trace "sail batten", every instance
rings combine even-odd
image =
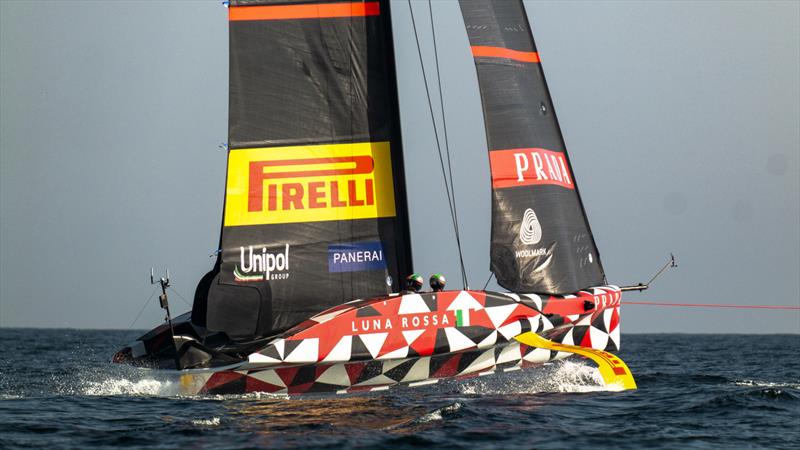
[[[540,62],[539,56],[538,52],[528,51],[520,51],[502,47],[476,45],[471,47],[471,50],[474,57],[500,58],[504,58],[522,62],[536,63]]]
[[[531,292],[551,294],[568,294],[605,283],[605,277],[584,210],[541,66],[541,62],[521,0],[492,1],[488,0],[459,0],[477,72],[485,122],[492,184],[492,212],[491,267],[500,285],[515,292]]]

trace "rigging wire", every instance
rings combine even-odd
[[[187,301],[179,292],[170,286],[167,288],[172,292],[176,294],[179,298],[191,308],[192,306],[192,304]]]
[[[490,272],[490,274],[486,281],[482,290],[485,291],[488,286],[489,283],[493,277],[494,276],[494,272]]]
[[[462,281],[467,288],[466,275],[463,262],[463,256],[461,247],[457,221],[454,209],[453,198],[448,180],[441,148],[440,140],[434,112],[424,63],[412,6],[410,0],[408,0],[408,4],[421,68],[424,82],[427,100],[433,124],[435,140],[438,153],[447,196],[449,210],[455,233],[462,275]]]
[[[800,307],[791,306],[769,305],[742,305],[720,304],[705,304],[683,303],[655,302],[621,301],[622,304],[633,305],[665,306],[682,307],[694,307],[717,308],[749,309],[760,309],[783,310],[796,310],[800,311]]]
[[[462,254],[460,239],[460,229],[458,221],[456,195],[450,155],[449,144],[445,111],[443,101],[443,96],[436,38],[435,27],[432,9],[432,1],[428,0],[429,12],[435,61],[436,74],[441,113],[443,125],[443,134],[446,154],[453,208],[453,212],[455,227],[455,234],[459,253],[460,265],[465,289],[469,289],[469,285]]]
[[[149,297],[146,301],[133,321],[128,328],[130,330],[133,326],[136,323],[147,306],[152,299],[157,290],[157,287],[154,287]]]

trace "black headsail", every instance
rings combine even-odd
[[[490,160],[493,195],[492,211],[491,267],[500,285],[512,291],[557,294],[565,294],[605,283],[605,276],[579,195],[524,8],[521,0],[459,0],[477,70],[483,106]]]
[[[324,309],[357,298],[372,296],[398,290],[400,276],[411,272],[411,264],[388,1],[359,1],[233,0],[229,8],[230,42],[229,155],[220,257],[217,266],[198,287],[192,320],[235,337],[255,336],[287,328]]]

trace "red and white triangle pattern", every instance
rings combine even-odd
[[[384,389],[396,385],[418,385],[434,383],[441,379],[485,375],[500,370],[515,370],[566,357],[567,353],[528,347],[512,339],[523,332],[533,331],[553,341],[611,351],[618,350],[620,343],[619,308],[620,290],[609,286],[564,297],[508,294],[479,291],[451,291],[393,296],[382,299],[352,302],[316,316],[274,340],[261,351],[250,355],[249,362],[233,371],[198,374],[200,382],[192,384],[199,392],[218,393],[263,392],[294,395],[315,392],[347,392]]]

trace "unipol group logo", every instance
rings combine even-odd
[[[533,209],[529,208],[525,210],[522,221],[520,225],[520,231],[519,235],[521,243],[528,245],[534,245],[540,243],[542,236],[542,230],[541,225]]]
[[[252,246],[244,247],[240,247],[240,259],[239,264],[234,267],[234,279],[238,282],[247,282],[283,280],[289,278],[289,244],[285,244],[283,251],[271,251],[264,247],[256,247]]]
[[[230,226],[347,220],[395,216],[394,190],[389,142],[338,144],[261,148],[232,150],[229,154],[225,213],[225,226]]]

